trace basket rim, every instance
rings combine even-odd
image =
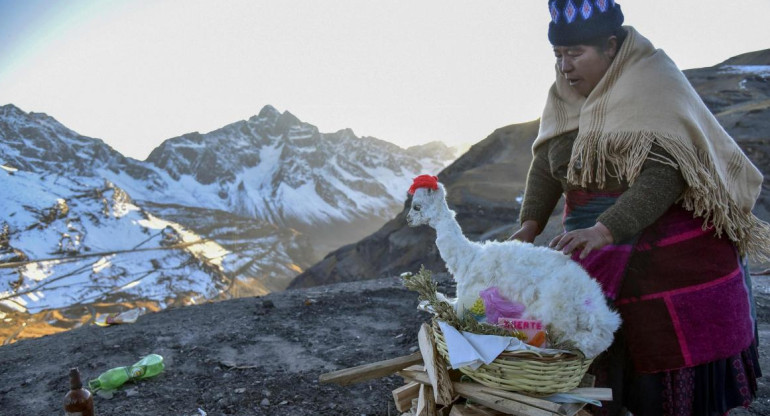
[[[562,350],[556,353],[544,353],[528,350],[523,350],[521,351],[504,351],[498,355],[498,359],[521,359],[542,362],[567,361],[581,361],[586,359],[585,355],[578,350]],[[432,329],[434,330],[434,334],[440,334],[443,340],[443,335],[438,324],[437,319],[432,319]]]
[[[483,364],[475,370],[466,366],[460,367],[459,371],[479,383],[489,387],[535,395],[548,395],[560,392],[566,392],[578,386],[593,360],[586,358],[581,354],[560,353],[556,356],[542,357],[529,351],[523,351],[527,354],[502,354],[497,357],[489,364]],[[432,332],[439,355],[448,361],[448,349],[443,334],[434,319],[432,327]]]

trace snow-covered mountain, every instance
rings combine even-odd
[[[169,186],[163,193],[166,199],[185,206],[204,206],[264,220],[281,225],[312,224],[334,222],[350,222],[358,218],[388,216],[399,209],[403,198],[403,186],[422,171],[437,172],[453,159],[453,154],[445,145],[437,143],[407,149],[370,137],[358,138],[350,129],[328,134],[320,133],[315,126],[301,121],[289,112],[280,113],[273,107],[266,105],[259,114],[206,134],[192,133],[167,140],[151,153],[147,161],[166,175]]]
[[[0,156],[6,165],[43,174],[61,174],[105,178],[117,184],[138,200],[214,209],[263,220],[279,225],[312,224],[334,222],[348,223],[360,218],[387,217],[400,208],[404,188],[415,175],[426,172],[438,172],[455,158],[453,150],[438,142],[404,149],[390,143],[370,137],[358,137],[350,130],[321,134],[315,126],[301,121],[289,112],[281,113],[271,106],[265,106],[257,115],[205,134],[191,133],[167,140],[152,152],[145,162],[125,157],[100,140],[79,135],[43,113],[26,113],[11,104],[0,107]]]
[[[289,112],[281,113],[271,106],[265,106],[257,115],[205,134],[191,133],[167,140],[152,152],[145,162],[125,157],[101,140],[79,135],[46,114],[25,112],[11,104],[0,107],[0,163],[44,176],[59,175],[88,182],[108,180],[127,192],[141,206],[174,213],[174,221],[207,236],[200,225],[200,210],[207,210],[214,223],[226,230],[245,229],[230,225],[236,216],[256,220],[262,230],[278,227],[282,232],[272,235],[272,253],[244,251],[243,256],[263,258],[265,264],[259,268],[251,267],[247,276],[260,279],[274,289],[281,289],[301,270],[322,258],[327,252],[364,237],[376,229],[401,208],[403,193],[415,175],[427,172],[438,172],[454,158],[452,150],[438,142],[404,149],[390,143],[370,137],[357,137],[349,130],[321,134],[315,126],[303,122]],[[232,240],[248,240],[252,246],[264,245],[250,237],[229,233]],[[269,266],[271,258],[283,260],[279,269]],[[266,238],[263,232],[257,232],[258,240]]]
[[[20,323],[26,314],[37,314],[41,324],[54,321],[46,311],[88,308],[91,313],[105,306],[140,303],[150,308],[244,295],[258,295],[285,288],[293,277],[322,258],[327,252],[369,234],[402,206],[403,192],[416,174],[439,171],[454,155],[444,144],[436,143],[405,149],[374,138],[358,138],[349,130],[326,134],[288,113],[266,106],[258,115],[206,134],[190,133],[165,141],[144,162],[123,156],[101,140],[82,136],[45,114],[25,112],[10,104],[0,107],[0,228],[0,321]]]
[[[0,106],[0,161],[4,165],[28,172],[34,172],[44,175],[58,175],[70,177],[99,177],[122,175],[142,184],[142,188],[149,190],[166,187],[161,177],[144,163],[123,156],[101,140],[83,136],[69,129],[53,118],[43,113],[27,113],[11,104]]]
[[[138,301],[156,308],[186,304],[223,297],[232,280],[225,272],[223,262],[228,252],[216,242],[203,238],[179,225],[159,218],[138,207],[122,189],[105,180],[80,180],[57,175],[43,175],[0,165],[0,188],[4,190],[0,203],[0,313],[7,324],[0,334],[9,337],[8,328],[46,325],[52,318],[36,324],[24,320],[46,310],[88,309],[92,312],[102,312],[122,303],[134,304]],[[263,287],[262,293],[270,292]]]

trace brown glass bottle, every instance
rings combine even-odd
[[[65,396],[64,403],[65,416],[94,416],[93,403],[93,397],[89,391],[83,388],[83,386],[78,368],[72,368],[69,372],[71,389]]]

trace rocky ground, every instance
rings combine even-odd
[[[397,277],[275,293],[257,298],[246,298],[168,310],[142,316],[135,324],[106,327],[87,325],[68,332],[19,342],[0,349],[0,414],[9,416],[61,414],[63,397],[68,389],[67,369],[77,366],[85,378],[93,378],[109,368],[131,364],[150,352],[165,357],[166,370],[155,378],[125,385],[111,395],[97,395],[94,402],[98,415],[116,415],[397,415],[390,392],[403,383],[399,377],[392,376],[343,387],[318,383],[319,374],[408,354],[417,349],[416,335],[420,324],[430,316],[416,310],[416,294],[405,290]],[[766,373],[770,373],[770,276],[757,276],[755,280],[761,323],[762,362]],[[733,415],[770,415],[770,384],[765,376],[761,381],[759,397],[750,409],[734,411]],[[453,291],[445,276],[438,276],[443,291]]]

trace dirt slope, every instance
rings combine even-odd
[[[259,298],[246,298],[175,309],[144,315],[135,324],[109,327],[86,326],[64,333],[23,341],[0,348],[0,415],[7,416],[62,414],[61,401],[68,388],[67,372],[70,367],[78,365],[84,377],[91,378],[110,368],[133,363],[145,354],[158,353],[165,358],[166,370],[156,378],[125,385],[110,398],[96,397],[95,404],[99,415],[202,415],[200,409],[208,415],[397,415],[389,392],[402,384],[400,378],[393,376],[344,387],[316,383],[320,374],[335,370],[408,354],[417,348],[416,335],[419,324],[429,316],[416,310],[416,294],[405,290],[395,277],[277,293]],[[762,361],[767,374],[770,369],[770,276],[757,276],[755,280],[761,326]],[[749,411],[741,410],[732,415],[770,415],[770,386],[764,377],[761,381],[760,397]],[[439,277],[442,291],[451,293],[455,290],[444,275]]]

